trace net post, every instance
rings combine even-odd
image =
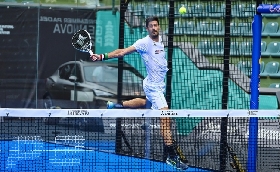
[[[167,48],[168,54],[167,52],[168,62],[168,68],[166,80],[166,98],[168,105],[168,107],[171,107],[172,95],[172,60],[173,52],[174,44],[173,46],[174,28],[174,21],[175,23],[174,16],[174,8],[175,4],[174,0],[170,0],[169,3],[169,11],[168,18],[169,16],[168,33],[168,44]]]
[[[127,8],[128,2],[125,0],[121,0],[120,5],[120,16],[119,35],[119,47],[120,49],[124,48],[124,38],[125,16],[125,12]],[[123,81],[122,83],[123,77],[123,65],[124,63],[123,58],[118,58],[118,81],[117,94],[117,98],[118,102],[121,102],[122,100],[122,92],[123,86],[122,88]],[[116,121],[116,136],[115,149],[116,153],[121,153],[122,145],[122,128],[121,126],[122,118],[117,118]]]
[[[250,88],[251,92],[250,103],[250,109],[258,109],[259,107],[259,86],[260,80],[259,76],[260,72],[261,42],[261,38],[262,18],[261,13],[256,12],[253,19],[252,26],[253,39],[252,56],[252,70]],[[250,117],[249,124],[249,133],[248,148],[248,152],[247,171],[250,172],[255,172],[257,169],[257,159],[258,137],[258,118],[256,117]],[[259,4],[261,4],[261,1],[259,0],[256,6],[258,7]]]
[[[226,9],[224,25],[225,29],[224,40],[224,48],[223,65],[224,63],[223,71],[222,98],[222,109],[227,109],[228,107],[228,102],[229,88],[228,84],[229,80],[229,72],[230,52],[230,46],[231,42],[230,33],[231,11],[231,0],[226,0]],[[222,117],[221,120],[221,126],[220,131],[221,129],[220,144],[219,160],[220,162],[220,171],[226,171],[227,161],[226,159],[227,155],[227,138],[228,132],[227,134],[228,121],[228,117]]]

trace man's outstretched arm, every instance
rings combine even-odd
[[[102,54],[98,55],[100,54],[94,54],[90,56],[93,61],[95,61],[100,60],[98,61],[107,60],[113,58],[118,58],[123,57],[128,54],[135,52],[136,52],[136,50],[134,46],[130,46],[130,47],[123,49],[118,49],[113,51],[109,53]]]

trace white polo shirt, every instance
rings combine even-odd
[[[166,73],[168,70],[167,65],[167,61],[165,55],[164,45],[162,42],[161,36],[159,36],[159,42],[156,42],[151,39],[149,35],[145,37],[136,41],[132,46],[134,46],[137,51],[141,56],[145,64],[147,73],[147,77],[145,78],[145,82],[149,85],[165,85],[164,78],[165,80]]]

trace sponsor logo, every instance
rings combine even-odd
[[[206,125],[203,128],[203,129],[199,135],[198,138],[209,139],[217,139],[221,138],[219,136],[221,132],[221,125],[216,123],[210,123]],[[238,131],[240,132],[246,133],[245,132],[247,131],[239,131],[240,130],[244,130],[243,129],[242,125],[239,129],[237,127],[233,126],[227,126],[227,133],[234,134],[236,134]]]
[[[257,116],[258,110],[249,110],[248,112],[248,116]]]
[[[155,50],[155,54],[159,54],[160,53],[165,51],[163,50]]]
[[[83,46],[85,41],[87,37],[83,37],[80,33],[79,36],[79,37],[77,41],[78,42],[76,43],[82,47]]]
[[[85,152],[86,150],[80,148],[84,148],[85,140],[84,136],[76,135],[68,135],[64,136],[55,136],[55,144],[70,145],[72,147],[64,146],[55,147],[52,149],[48,145],[46,148],[44,141],[41,136],[19,136],[11,141],[11,146],[8,151],[9,151],[7,160],[6,164],[6,169],[14,171],[15,169],[17,172],[20,167],[21,161],[30,160],[35,160],[43,157],[43,152],[47,151],[52,152],[47,158],[48,162],[54,166],[78,166],[82,162],[80,158],[80,152]]]
[[[89,111],[85,110],[68,110],[68,114],[66,115],[77,116],[85,116],[89,115]]]
[[[161,115],[164,116],[177,116],[178,115],[177,112],[175,112],[171,110],[166,110],[168,111],[162,111]]]
[[[280,13],[280,6],[279,5],[275,6],[276,5],[270,5],[269,10],[271,13]]]
[[[6,98],[9,99],[14,99],[14,100],[19,98],[20,96],[20,94],[10,94],[12,95],[7,95]]]
[[[10,35],[10,31],[7,31],[7,29],[14,29],[14,26],[12,25],[1,25],[0,23],[0,35]]]
[[[150,124],[144,125],[146,124],[142,124],[138,123],[140,124],[122,124],[120,125],[124,128],[141,129],[143,129],[143,127],[146,127],[150,129],[160,129],[160,125],[158,124]],[[116,123],[111,123],[109,124],[110,128],[116,128]]]
[[[263,139],[267,141],[268,139],[271,140],[280,140],[280,131],[276,130],[269,129],[263,128],[259,129],[258,130],[258,139]],[[246,134],[247,139],[249,136],[249,129]]]
[[[56,17],[44,16],[40,16],[40,22],[48,22],[53,23],[55,24],[53,29],[52,31],[53,33],[64,34],[73,34],[79,30],[86,30],[90,33],[92,34],[95,33],[95,28],[94,24],[97,22],[93,19],[74,18],[64,18]]]
[[[216,123],[208,123],[210,124],[205,125],[203,129],[199,135],[198,138],[213,140],[218,140],[220,139],[221,129],[221,125]],[[258,139],[268,140],[280,140],[280,131],[271,129],[263,128],[259,128],[258,131]],[[249,130],[248,126],[227,126],[227,133],[231,135],[235,135],[241,137],[243,137],[247,139],[249,138]]]

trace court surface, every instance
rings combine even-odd
[[[86,171],[103,172],[107,171],[114,172],[166,172],[180,171],[162,162],[153,161],[134,157],[117,155],[113,153],[114,149],[114,143],[98,142],[99,143],[92,141],[85,144],[98,147],[99,151],[93,148],[85,150],[77,145],[74,147],[51,143],[49,143],[33,140],[27,141],[10,140],[8,141],[0,141],[0,150],[1,164],[0,162],[1,171],[20,171],[37,172],[41,171],[48,172],[69,172]],[[192,172],[205,172],[208,170],[199,169],[191,167],[185,171]]]

